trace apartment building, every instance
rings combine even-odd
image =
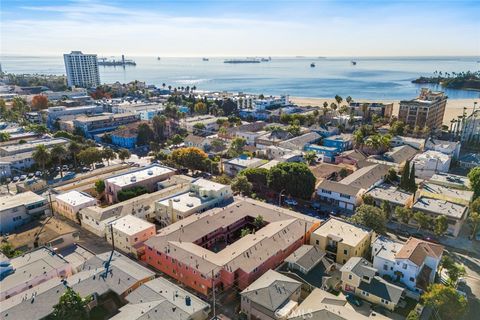
[[[67,83],[69,87],[80,87],[87,88],[96,87],[100,85],[100,79],[98,66],[97,55],[95,54],[84,54],[80,51],[73,51],[69,54],[64,54],[64,60],[67,77]]]
[[[347,262],[352,257],[362,257],[368,252],[373,232],[371,230],[352,224],[340,219],[334,218],[330,218],[311,234],[310,244],[318,247],[327,253],[327,256],[338,263],[343,264]]]
[[[74,190],[67,192],[56,196],[53,204],[53,208],[56,213],[60,214],[73,221],[78,222],[78,214],[80,210],[87,207],[94,206],[97,204],[97,200],[89,195],[85,193]]]
[[[423,179],[427,179],[431,178],[434,174],[439,173],[446,173],[449,171],[452,158],[450,156],[438,151],[429,150],[422,153],[416,154],[411,163],[415,165],[415,172],[416,176]]]
[[[0,157],[10,156],[23,153],[35,151],[39,145],[43,145],[47,148],[52,148],[56,145],[65,145],[69,143],[69,140],[64,138],[46,138],[44,139],[32,140],[22,144],[16,144],[0,146]]]
[[[480,144],[480,110],[475,110],[464,120],[463,129],[461,133],[461,139],[462,143],[469,143]]]
[[[366,194],[372,197],[374,201],[374,205],[381,208],[384,202],[388,203],[390,207],[391,213],[394,213],[396,207],[411,207],[413,203],[414,199],[414,195],[399,188],[393,185],[387,183],[383,183],[369,190]]]
[[[110,204],[118,202],[118,192],[135,187],[142,187],[146,188],[148,192],[156,191],[158,181],[159,182],[168,179],[176,174],[174,169],[157,164],[154,164],[149,166],[136,169],[129,172],[113,176],[105,180],[105,193],[107,200]]]
[[[14,232],[19,227],[45,214],[47,210],[47,202],[45,198],[29,191],[10,196],[4,196],[0,197],[0,234],[2,235]]]
[[[426,88],[422,88],[418,97],[411,100],[404,100],[400,101],[398,120],[403,122],[411,128],[417,127],[422,128],[427,127],[432,130],[440,130],[442,126],[447,100],[447,96],[442,92],[434,92]]]
[[[398,242],[384,237],[378,237],[372,244],[372,253],[373,265],[382,277],[387,275],[392,279],[400,282],[407,286],[409,290],[418,293],[425,291],[434,281],[436,273],[440,264],[443,253],[443,246],[418,239],[412,237],[405,243]]]
[[[90,116],[80,116],[74,119],[73,122],[74,127],[82,132],[86,137],[91,138],[95,135],[106,132],[112,131],[118,128],[118,127],[126,125],[139,121],[139,115],[135,114],[125,113],[123,114],[106,114]]]
[[[73,120],[74,116],[85,115],[91,115],[98,114],[103,112],[103,107],[98,105],[91,105],[87,106],[71,107],[62,106],[58,106],[50,107],[46,110],[47,120],[47,125],[49,128],[53,128],[56,122],[62,120]]]
[[[386,174],[388,173],[389,166],[382,164],[371,164],[373,165],[361,168],[340,181],[323,180],[318,186],[317,191],[318,200],[335,207],[342,211],[353,212],[357,206],[362,202],[361,198],[363,194],[372,188],[382,183]]]
[[[203,212],[212,208],[226,203],[232,200],[233,194],[230,186],[217,183],[204,179],[199,179],[191,183],[190,190],[160,200],[155,203],[155,207],[157,219],[160,219],[161,224],[165,226],[187,217],[195,213]]]
[[[200,215],[192,215],[168,226],[160,230],[157,236],[150,238],[146,243],[146,257],[145,261],[155,268],[167,274],[205,296],[211,293],[212,285],[224,289],[235,286],[243,290],[268,270],[276,267],[295,250],[309,240],[311,234],[319,225],[319,221],[304,215],[255,200],[239,198],[232,204],[226,207],[212,209]],[[246,228],[252,231],[255,227],[256,232],[241,237],[241,230]],[[254,226],[253,223],[258,216],[262,216],[263,226]]]
[[[266,163],[267,161],[259,158],[243,156],[223,162],[223,169],[226,174],[231,176],[235,176],[241,171],[248,168],[256,168]]]
[[[112,236],[116,249],[140,259],[144,253],[144,242],[156,234],[156,229],[155,225],[135,216],[129,214],[114,221],[109,224],[111,229],[106,231],[106,238],[108,242],[112,243]]]
[[[354,115],[365,117],[371,116],[374,114],[380,117],[385,118],[391,118],[393,110],[393,103],[368,102],[350,102],[349,106],[350,110],[354,112]]]

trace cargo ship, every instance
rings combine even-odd
[[[230,59],[224,60],[224,63],[238,64],[245,63],[260,63],[260,60],[253,58],[247,58],[245,59]]]

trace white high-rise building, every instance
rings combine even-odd
[[[73,51],[69,54],[64,54],[64,59],[67,76],[67,80],[68,86],[85,87],[83,88],[95,87],[100,85],[100,80],[98,67],[97,54],[84,54],[80,51]]]

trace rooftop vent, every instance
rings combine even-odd
[[[136,182],[136,177],[134,176],[133,175],[130,179],[131,182]]]
[[[148,172],[148,175],[153,175],[153,171],[152,170],[148,170],[147,174]]]

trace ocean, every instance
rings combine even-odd
[[[479,57],[464,57],[358,58],[356,66],[352,65],[350,58],[313,58],[309,57],[285,58],[272,57],[272,61],[253,64],[223,64],[224,58],[209,58],[209,61],[204,61],[200,58],[176,58],[162,57],[160,61],[155,57],[125,57],[136,61],[137,66],[115,67],[100,67],[100,75],[102,83],[127,82],[134,80],[144,81],[148,84],[180,86],[196,86],[198,90],[240,92],[273,95],[286,94],[299,97],[333,97],[338,94],[343,97],[350,96],[355,99],[385,100],[394,99],[409,99],[415,97],[423,85],[412,84],[410,81],[420,76],[432,75],[434,71],[450,72],[475,71],[480,69]],[[1,56],[0,62],[4,72],[15,73],[65,74],[63,56]],[[476,91],[447,89],[443,91],[452,99],[480,98],[480,92]],[[444,90],[439,86],[431,85],[431,89]],[[316,64],[315,68],[309,67],[312,62]]]

